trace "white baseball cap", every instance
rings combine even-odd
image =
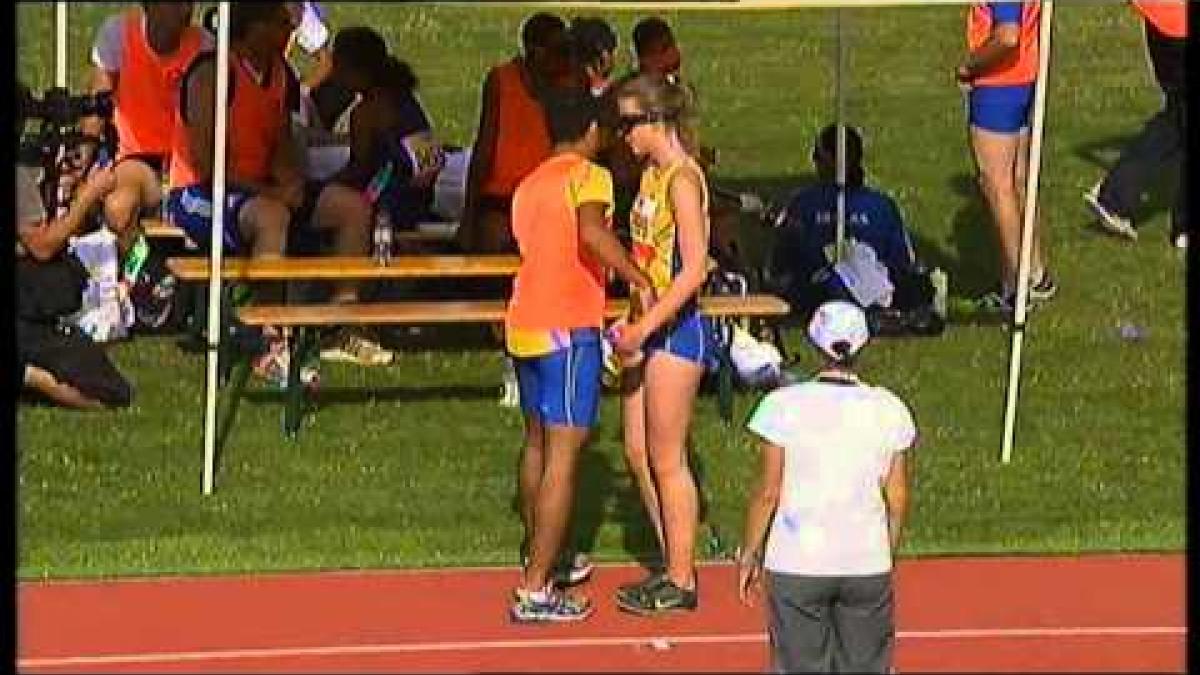
[[[840,359],[851,356],[858,352],[869,339],[870,335],[865,314],[857,305],[846,301],[836,300],[826,302],[817,308],[810,321],[808,328],[808,335],[811,341],[823,352],[832,358]],[[847,347],[840,355],[833,347],[839,343],[845,343]]]

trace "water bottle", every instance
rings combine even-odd
[[[393,245],[393,223],[389,212],[385,204],[376,204],[373,233],[373,256],[377,265],[387,266],[391,260]]]
[[[934,269],[930,274],[930,281],[934,291],[933,304],[933,312],[945,320],[947,316],[948,284],[948,279],[946,274],[940,267]]]

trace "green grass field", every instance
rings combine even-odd
[[[511,506],[521,425],[518,412],[497,407],[500,355],[480,340],[466,348],[410,348],[388,369],[324,366],[321,407],[297,443],[282,440],[280,396],[260,389],[248,393],[223,457],[217,493],[201,496],[203,358],[178,351],[171,337],[145,337],[112,347],[111,355],[138,388],[130,410],[88,415],[22,405],[18,413],[18,576],[25,578],[264,570],[514,563],[520,527]],[[1158,103],[1135,18],[1125,7],[1059,3],[1041,200],[1046,246],[1062,291],[1049,307],[1032,317],[1028,335],[1015,460],[1006,467],[998,462],[1009,335],[996,325],[955,324],[939,339],[879,340],[864,353],[864,375],[909,400],[920,428],[913,514],[903,555],[1182,549],[1184,544],[1184,261],[1166,242],[1167,217],[1153,197],[1136,246],[1106,238],[1091,229],[1079,197]],[[952,294],[977,293],[995,276],[987,217],[972,189],[961,99],[951,73],[963,44],[961,7],[860,9],[850,13],[849,121],[865,128],[870,180],[892,192],[905,211],[922,257],[950,272]],[[833,116],[833,13],[814,10],[667,13],[685,50],[685,71],[702,95],[705,142],[720,148],[719,183],[773,193],[808,176],[810,139]],[[368,24],[379,28],[422,78],[421,95],[445,140],[468,143],[477,117],[477,86],[487,66],[513,53],[522,9],[346,4],[333,6],[334,25]],[[652,543],[621,458],[618,408],[610,397],[583,465],[575,540],[602,559],[627,559]],[[750,437],[720,424],[712,396],[700,401],[692,436],[702,462],[712,521],[736,540],[756,460]],[[36,89],[52,78],[53,34],[48,4],[18,6],[18,71]],[[93,29],[113,4],[73,5],[70,49],[74,84],[81,84]],[[1147,330],[1140,343],[1120,340],[1116,323],[1130,320]],[[619,27],[625,51],[634,13],[598,12]],[[804,370],[815,364],[797,331],[787,337]],[[744,419],[757,397],[748,391],[737,396],[737,416]]]

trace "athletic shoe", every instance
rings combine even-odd
[[[165,325],[171,313],[173,306],[177,282],[174,276],[167,274],[156,282],[152,282],[147,275],[140,275],[130,288],[129,296],[134,308],[138,324],[147,328],[156,329]]]
[[[984,294],[974,301],[974,309],[979,312],[990,313],[1011,314],[1014,310],[1015,299],[1014,294],[1006,289],[995,289]]]
[[[252,359],[252,372],[271,386],[278,389],[285,389],[287,386],[290,357],[286,339],[281,336],[276,335],[267,337],[267,347],[266,352]]]
[[[975,301],[977,311],[995,313],[1010,314],[1014,312],[1016,300],[1015,292],[1005,289],[998,289],[986,293]],[[1051,299],[1056,295],[1058,288],[1056,283],[1048,270],[1043,270],[1040,281],[1030,285],[1026,301],[1026,310],[1034,310]]]
[[[1110,233],[1134,241],[1138,240],[1138,233],[1130,219],[1120,216],[1103,205],[1099,200],[1100,182],[1083,195],[1084,200],[1096,216],[1101,228]]]
[[[580,621],[587,618],[594,611],[590,601],[582,597],[570,596],[563,592],[547,588],[540,591],[530,591],[518,588],[514,592],[513,602],[510,608],[510,617],[512,621],[521,623],[563,622]]]
[[[334,332],[321,349],[320,355],[322,360],[348,362],[366,366],[388,365],[394,360],[394,352],[383,347],[366,335],[363,331],[349,328],[344,328]]]
[[[645,578],[640,581],[621,585],[617,589],[615,593],[618,604],[630,604],[636,602],[635,598],[640,595],[668,581],[665,571],[660,569],[653,571]]]
[[[1184,232],[1173,234],[1171,243],[1174,248],[1182,250],[1186,250],[1188,246],[1188,234]]]
[[[643,588],[641,592],[633,592],[626,596],[618,595],[617,600],[618,607],[622,610],[643,616],[658,615],[683,611],[694,611],[698,605],[698,594],[696,589],[683,589],[668,579],[664,579],[661,583]]]
[[[1030,286],[1028,296],[1028,301],[1030,305],[1043,303],[1053,298],[1057,291],[1057,285],[1049,271],[1044,269],[1040,280],[1036,283]]]
[[[267,348],[264,353],[252,358],[251,363],[252,372],[270,386],[280,390],[286,390],[288,386],[288,379],[290,363],[290,355],[285,338],[278,336],[271,336],[267,338]],[[302,365],[298,372],[300,384],[311,394],[318,389],[320,380],[319,371],[315,366]]]
[[[580,584],[589,579],[594,570],[594,566],[586,553],[578,552],[574,554],[566,553],[560,556],[551,571],[552,583],[556,588],[564,588]],[[528,555],[522,551],[521,562],[523,568],[528,566],[529,562]]]

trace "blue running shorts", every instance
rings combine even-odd
[[[988,131],[1000,133],[1016,133],[1029,125],[1034,84],[1010,86],[974,86],[969,93],[968,108],[969,124]]]
[[[709,319],[701,315],[698,308],[694,307],[682,310],[676,319],[646,338],[643,348],[644,355],[648,359],[654,351],[662,350],[698,364],[709,370],[715,370],[718,364],[718,350],[714,327]]]
[[[201,185],[182,188],[173,188],[167,194],[167,209],[168,219],[174,224],[184,230],[188,237],[202,247],[207,248],[211,239],[212,215],[212,200],[210,187]],[[223,239],[225,253],[230,254],[242,253],[244,245],[238,224],[238,220],[241,210],[254,195],[251,191],[229,186],[226,193],[226,208],[224,214]]]
[[[514,357],[521,407],[525,414],[540,420],[543,425],[588,428],[597,423],[601,388],[602,356],[600,328],[585,328],[570,330],[570,345],[544,355],[532,357]]]

